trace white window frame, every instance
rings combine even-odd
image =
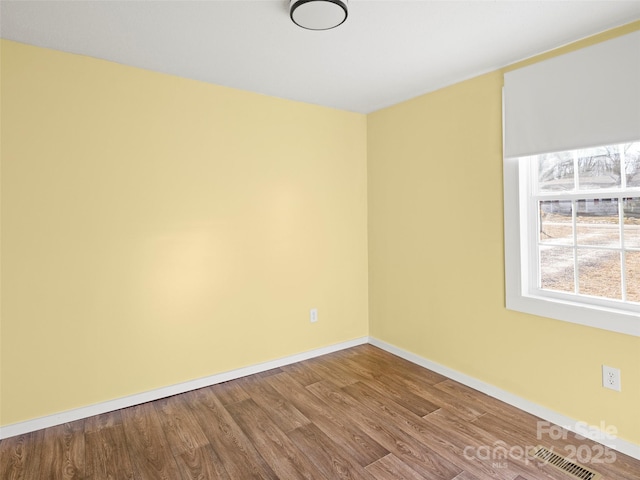
[[[640,337],[640,313],[608,306],[592,304],[545,295],[536,294],[535,289],[530,288],[531,274],[532,259],[538,258],[534,250],[538,245],[530,245],[530,229],[534,226],[527,211],[531,206],[528,198],[530,173],[520,171],[531,168],[526,161],[518,158],[505,158],[503,162],[504,170],[504,216],[506,308],[509,309],[577,324]]]

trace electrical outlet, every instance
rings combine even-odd
[[[315,308],[314,308],[310,310],[310,322],[313,323],[314,323],[318,321],[318,310]]]
[[[603,387],[617,391],[621,391],[621,385],[620,370],[615,368],[602,365],[602,381]]]

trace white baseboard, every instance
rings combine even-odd
[[[576,432],[576,428],[580,423],[573,419],[479,380],[372,337],[361,337],[356,339],[320,348],[283,358],[254,365],[125,397],[14,424],[0,427],[0,439],[11,437],[120,409],[232,380],[356,346],[369,343],[393,354],[440,374],[552,423],[597,441],[597,427],[590,427],[587,432],[582,431]],[[615,450],[640,460],[640,445],[616,437],[612,440],[607,440],[607,446]]]
[[[606,438],[597,426],[588,426],[588,428],[579,428],[585,426],[584,422],[580,422],[506,391],[454,370],[375,338],[369,337],[369,343],[384,350],[449,378],[538,417],[602,444],[601,438]],[[614,450],[640,460],[640,445],[618,438],[606,440],[606,445]]]
[[[316,357],[366,343],[369,337],[362,337],[356,339],[324,347],[278,359],[190,381],[116,399],[47,416],[0,427],[0,439],[7,438],[66,423],[163,398],[228,381]]]

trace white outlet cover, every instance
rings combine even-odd
[[[620,371],[619,369],[603,365],[602,368],[602,381],[603,387],[617,391],[621,391],[621,384]]]
[[[310,310],[310,322],[313,323],[314,323],[318,321],[318,310],[315,308],[314,308]]]

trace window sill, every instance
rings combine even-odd
[[[582,304],[569,301],[531,295],[507,294],[506,309],[513,310],[581,325],[634,336],[640,337],[640,316],[636,313],[604,307]]]

